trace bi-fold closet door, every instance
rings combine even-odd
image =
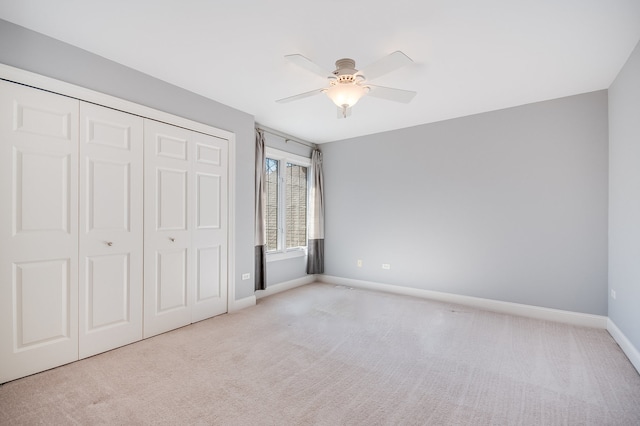
[[[0,383],[70,362],[142,339],[143,239],[143,133],[142,118],[39,90],[0,81],[0,227]]]
[[[0,383],[80,359],[227,311],[227,175],[228,141],[47,92],[0,80],[0,266]]]
[[[145,120],[145,232],[144,337],[148,337],[216,315],[227,312],[227,216],[228,194],[227,171],[228,141],[208,135],[150,120]]]

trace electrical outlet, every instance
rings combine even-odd
[[[357,262],[357,267],[362,267],[363,263],[362,259],[358,259]]]
[[[389,270],[390,268],[390,264],[382,264],[382,269]]]
[[[611,289],[611,298],[615,300],[616,300],[616,291],[613,289]]]
[[[242,280],[249,280],[251,275],[250,273],[246,273],[242,274]]]

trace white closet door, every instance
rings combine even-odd
[[[78,235],[77,231],[78,119],[79,101],[11,83],[0,81],[0,320],[0,383],[70,362],[78,359]]]
[[[79,327],[79,357],[83,358],[142,339],[143,217],[143,118],[111,109],[82,102],[80,106],[80,212],[79,227],[80,259],[79,294],[80,322]]]
[[[189,203],[192,198],[192,173],[190,173],[190,160],[193,156],[193,145],[189,138],[193,133],[184,129],[151,120],[144,120],[145,155],[145,168],[144,279],[144,338],[149,337],[191,323],[191,304],[192,256],[190,232],[192,216],[190,212]]]
[[[192,236],[194,263],[194,282],[192,322],[197,321],[227,312],[227,222],[228,200],[227,188],[228,156],[228,141],[211,136],[194,133],[193,140],[195,147],[193,168],[195,181]]]

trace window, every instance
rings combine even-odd
[[[307,238],[308,176],[310,163],[310,159],[270,148],[267,147],[265,168],[266,202],[266,247],[270,260],[299,256],[306,254]]]

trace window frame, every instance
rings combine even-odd
[[[309,209],[310,177],[311,158],[306,157],[294,154],[274,148],[269,147],[265,147],[265,157],[278,161],[278,214],[277,221],[278,231],[278,239],[277,243],[278,249],[266,252],[266,258],[267,262],[307,256],[307,247],[302,247],[286,248],[286,193],[284,172],[288,163],[306,167],[308,171],[307,176],[307,194],[306,203],[307,207],[306,224],[307,233],[306,238],[308,242]]]

